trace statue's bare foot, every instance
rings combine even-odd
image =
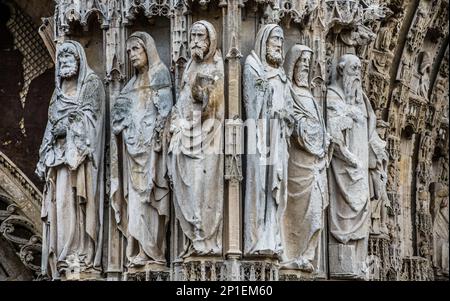
[[[302,258],[298,263],[298,266],[300,270],[305,272],[312,273],[314,271],[314,267],[310,261],[306,259]]]

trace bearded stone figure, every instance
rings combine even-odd
[[[222,126],[224,119],[224,67],[221,53],[217,46],[217,35],[213,25],[206,21],[198,21],[191,26],[190,37],[191,57],[186,66],[183,76],[178,100],[172,111],[171,125],[170,130],[172,135],[169,148],[169,156],[168,165],[173,188],[175,214],[186,240],[183,250],[177,256],[184,257],[202,255],[222,255],[223,201],[223,170],[224,160],[222,152],[223,137],[222,132]]]
[[[112,168],[112,206],[115,212],[116,221],[119,228],[127,239],[126,255],[129,267],[140,267],[149,263],[165,265],[166,233],[169,219],[170,205],[169,183],[166,162],[168,143],[165,130],[169,114],[173,104],[170,74],[168,69],[160,59],[153,38],[145,32],[135,32],[128,39],[126,44],[128,56],[134,68],[134,75],[120,93],[112,110],[112,130],[118,146],[118,156],[117,161]],[[120,165],[122,169],[120,173],[115,171]]]
[[[310,82],[313,51],[307,46],[296,44],[289,51],[286,56],[285,69],[292,86],[293,107],[295,123],[290,142],[288,168],[288,197],[285,211],[282,217],[283,259],[282,268],[300,270],[307,272],[317,271],[319,258],[319,244],[324,223],[324,211],[328,205],[328,199],[327,176],[326,172],[329,141],[321,111],[311,92]]]
[[[327,96],[327,126],[332,138],[333,157],[329,171],[329,193],[330,197],[329,224],[331,234],[329,246],[330,275],[335,278],[367,278],[366,260],[367,254],[371,212],[370,203],[371,195],[370,190],[371,174],[369,170],[373,166],[383,166],[384,152],[384,142],[378,135],[376,131],[376,117],[368,99],[362,91],[361,80],[361,63],[358,57],[347,53],[339,59],[333,77],[332,84],[328,87]],[[380,164],[375,164],[371,161],[380,162]]]
[[[289,82],[283,68],[283,49],[284,39],[283,30],[278,25],[270,24],[260,28],[256,38],[255,48],[247,58],[244,66],[243,85],[243,96],[247,120],[247,124],[253,123],[253,128],[248,128],[247,143],[247,164],[244,219],[244,254],[249,255],[279,256],[282,251],[280,224],[280,217],[287,200],[288,156],[288,140],[290,135],[292,119],[292,102]]]
[[[40,156],[36,172],[46,182],[44,190],[41,216],[44,224],[43,235],[42,274],[51,274],[52,279],[57,279],[71,272],[101,272],[103,217],[104,179],[103,173],[105,92],[101,81],[88,65],[84,50],[78,42],[66,41],[57,48],[56,75],[56,87],[50,102],[48,122],[39,152]]]

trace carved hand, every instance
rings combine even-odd
[[[40,180],[44,181],[45,179],[45,169],[46,169],[44,164],[40,161],[39,161],[37,165],[37,167],[35,171],[35,173],[39,178]]]
[[[64,121],[63,122],[64,118],[63,120],[59,120],[53,127],[51,131],[54,137],[57,138],[64,138],[66,135],[67,127]]]
[[[195,84],[192,88],[192,94],[194,101],[194,103],[197,103],[202,104],[202,108],[203,110],[206,106],[208,102],[209,98],[209,92],[208,87],[203,87],[196,85]]]
[[[123,99],[118,99],[118,100],[114,105],[111,115],[112,119],[112,130],[115,135],[119,134],[122,130],[128,126],[128,125],[125,121],[127,120],[127,116],[129,116],[129,107],[130,105],[128,101],[124,101]]]
[[[360,109],[354,106],[350,106],[352,107],[349,107],[347,112],[347,116],[353,119],[353,121],[358,122],[360,119],[362,115],[362,113]]]

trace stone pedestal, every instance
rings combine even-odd
[[[366,275],[362,274],[362,268],[358,262],[356,256],[356,251],[354,245],[337,244],[333,244],[329,243],[329,250],[330,276],[332,279],[355,280],[365,280]]]
[[[80,270],[78,269],[75,268],[71,269],[67,269],[64,274],[61,278],[61,280],[72,281],[100,281],[104,280],[104,279],[99,271],[95,270],[78,271]]]
[[[321,272],[314,272],[310,273],[301,271],[301,270],[286,269],[283,269],[279,270],[279,280],[284,281],[310,281],[321,280],[325,280],[327,279],[327,275],[325,273]]]
[[[128,268],[127,272],[125,272],[123,276],[123,280],[128,281],[166,281],[170,280],[170,273],[169,269],[166,265],[154,263],[149,263],[145,265],[137,267],[132,267]]]
[[[241,281],[275,281],[280,279],[278,274],[279,268],[279,263],[278,259],[272,259],[268,258],[264,259],[263,258],[259,259],[254,259],[246,260],[241,262]]]
[[[222,257],[196,257],[195,256],[184,259],[181,266],[182,279],[177,280],[190,281],[222,281],[227,280],[226,266]]]

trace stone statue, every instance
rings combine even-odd
[[[170,74],[168,69],[160,59],[153,38],[145,32],[135,32],[128,39],[126,44],[128,56],[134,69],[134,75],[122,90],[116,100],[111,114],[112,126],[112,132],[118,141],[117,145],[122,145],[121,153],[122,179],[121,188],[118,189],[119,179],[112,177],[112,206],[114,210],[117,224],[127,239],[126,255],[130,267],[144,265],[148,263],[156,263],[165,264],[166,236],[170,210],[169,180],[167,174],[166,158],[168,145],[164,129],[173,104]]]
[[[431,212],[433,220],[433,265],[438,276],[444,276],[448,277],[449,273],[449,206],[448,202],[449,200],[448,187],[440,183],[433,183],[434,185]]]
[[[222,129],[224,118],[224,67],[221,53],[217,46],[217,35],[213,25],[206,21],[198,21],[191,26],[190,37],[191,57],[186,66],[183,76],[178,100],[172,111],[171,125],[170,130],[172,135],[169,148],[169,171],[173,188],[175,213],[177,219],[183,232],[187,239],[184,248],[178,256],[185,257],[192,255],[222,255],[223,201],[223,170],[224,160],[222,151],[223,139]]]
[[[338,61],[332,81],[327,92],[327,126],[332,138],[333,157],[329,171],[329,193],[330,197],[329,224],[331,235],[329,247],[330,263],[330,272],[333,277],[350,278],[365,278],[367,274],[366,260],[368,248],[368,240],[370,224],[370,182],[371,182],[369,169],[374,165],[372,159],[378,162],[384,159],[384,142],[378,135],[376,131],[376,117],[368,99],[362,90],[361,79],[361,61],[354,55],[348,54],[341,57]]]
[[[42,204],[42,217],[44,224],[42,274],[48,274],[48,265],[53,279],[60,278],[63,273],[72,271],[89,272],[101,271],[102,243],[103,232],[104,164],[104,124],[105,92],[101,81],[88,65],[83,47],[76,41],[67,41],[58,47],[56,67],[56,87],[50,103],[48,121],[39,154],[40,156],[36,172],[46,182]]]
[[[419,68],[420,80],[419,91],[419,95],[425,98],[428,98],[428,92],[430,85],[430,79],[431,65],[432,63],[429,55],[427,52],[423,52],[422,55],[422,60]]]
[[[282,217],[283,259],[282,268],[299,269],[309,273],[317,270],[318,251],[321,234],[324,224],[324,211],[328,205],[328,194],[326,169],[327,165],[327,153],[329,141],[321,111],[312,94],[310,83],[313,51],[308,47],[296,43],[287,54],[285,64],[285,69],[292,86],[293,106],[295,122],[294,129],[290,140],[288,170],[288,197],[285,211]]]
[[[389,237],[388,222],[388,210],[392,208],[387,193],[387,185],[388,177],[387,172],[389,155],[386,149],[386,143],[380,139],[378,143],[373,143],[370,151],[372,155],[369,156],[369,162],[370,180],[369,184],[371,195],[371,223],[370,234],[383,236],[387,238]],[[378,132],[383,138],[386,128],[390,125],[382,120],[378,120],[377,125]]]
[[[254,129],[248,129],[247,152],[247,165],[244,213],[244,254],[249,255],[264,255],[273,256],[280,255],[282,251],[280,227],[280,217],[287,200],[288,156],[288,140],[290,135],[292,120],[292,102],[289,82],[283,68],[283,53],[284,37],[282,28],[274,24],[269,24],[260,29],[256,38],[255,48],[247,58],[245,63],[243,79],[243,97],[247,119],[247,123],[254,122]]]

